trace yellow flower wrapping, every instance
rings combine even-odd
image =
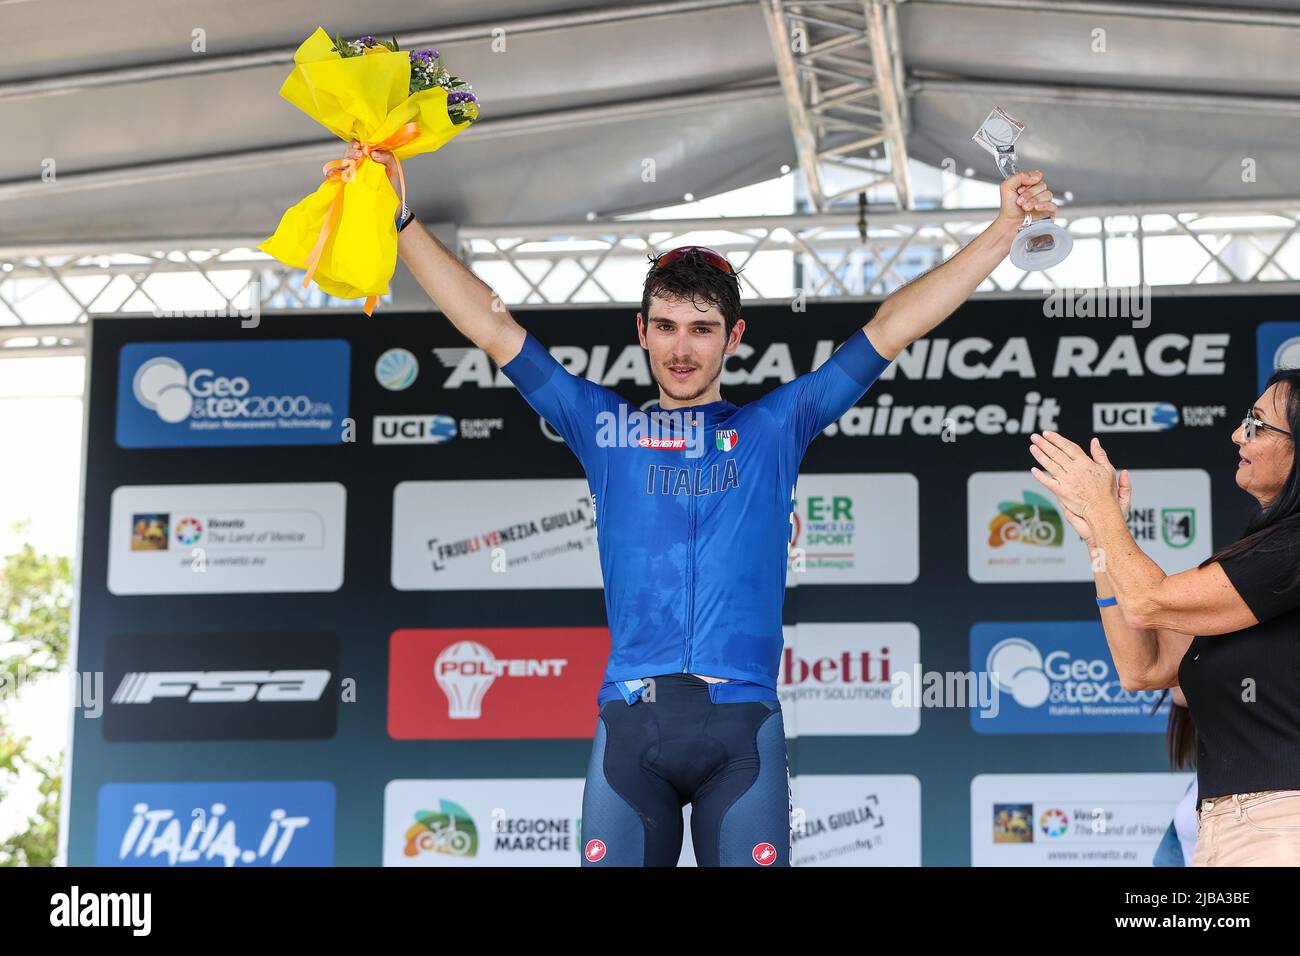
[[[343,58],[333,51],[333,40],[319,27],[295,52],[295,67],[281,88],[279,94],[347,143],[354,139],[368,145],[380,144],[395,135],[400,139],[407,124],[415,123],[414,138],[391,150],[398,160],[436,150],[471,124],[454,124],[447,113],[447,92],[439,87],[409,95],[410,65],[408,53],[370,50],[368,55]],[[327,166],[327,178],[315,192],[287,210],[274,234],[258,248],[292,268],[308,269],[309,260],[342,193],[336,221],[326,235],[312,278],[325,293],[341,298],[368,298],[368,312],[376,296],[386,293],[397,259],[396,213],[400,202],[382,165],[364,157],[355,165],[355,175],[341,163]]]

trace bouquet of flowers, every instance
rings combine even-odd
[[[330,37],[320,28],[297,49],[294,68],[279,93],[345,142],[361,143],[362,160],[334,160],[323,167],[325,180],[315,192],[286,211],[276,232],[258,247],[290,267],[306,269],[303,286],[314,280],[323,291],[341,298],[366,298],[365,312],[371,314],[378,296],[386,292],[397,261],[396,213],[406,196],[399,160],[438,149],[478,119],[478,103],[469,85],[446,70],[435,50],[400,51],[395,40],[381,41],[368,35],[353,42]],[[369,160],[372,151],[389,151],[398,161],[400,200],[381,164]]]

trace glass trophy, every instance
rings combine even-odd
[[[1026,271],[1039,271],[1051,268],[1064,261],[1072,249],[1073,241],[1069,233],[1050,218],[1034,220],[1031,212],[1027,214],[1013,242],[1010,257],[1014,265]],[[1004,180],[1018,173],[1015,145],[1025,126],[1005,112],[1001,107],[996,107],[972,138],[994,156],[999,172]]]

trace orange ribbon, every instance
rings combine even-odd
[[[336,193],[315,244],[308,257],[302,287],[306,289],[313,277],[326,244],[335,231],[342,211],[344,190],[341,186]],[[391,151],[414,140],[419,134],[418,122],[409,122],[381,142],[360,144],[360,159],[373,159],[372,153],[376,151]],[[357,160],[346,158],[324,164],[323,173],[327,181],[338,181],[344,185],[354,180],[357,169]],[[400,160],[394,156],[399,179],[402,207],[405,208],[405,182]],[[366,300],[364,307],[365,314],[372,315],[379,296],[371,295]]]

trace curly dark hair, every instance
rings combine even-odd
[[[659,268],[654,267],[655,256],[650,256],[650,267],[644,283],[641,312],[648,323],[651,297],[689,301],[701,312],[715,306],[723,314],[726,337],[740,318],[741,306],[739,282],[736,274],[729,274],[710,264],[694,252],[687,252],[682,257]]]

